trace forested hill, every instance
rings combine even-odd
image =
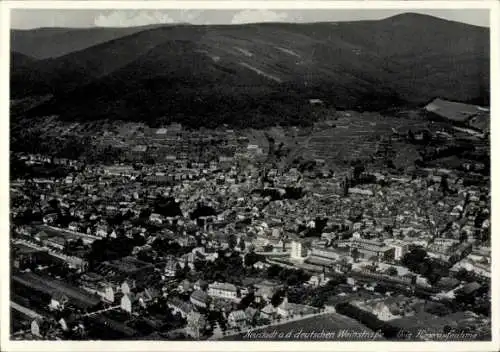
[[[316,113],[307,100],[315,97],[336,108],[362,110],[381,110],[400,105],[422,104],[437,96],[456,101],[474,101],[484,105],[489,105],[489,29],[408,13],[377,21],[302,24],[274,23],[224,26],[196,26],[188,25],[147,27],[114,37],[110,40],[57,57],[40,60],[24,60],[22,65],[12,65],[11,98],[53,94],[53,99],[29,111],[31,115],[60,115],[61,119],[74,120],[113,119],[143,121],[153,125],[179,120],[187,125],[215,126],[224,123],[236,126],[258,126],[306,123]]]

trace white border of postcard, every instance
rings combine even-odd
[[[499,31],[500,20],[499,13],[499,2],[490,0],[472,1],[332,1],[189,1],[65,1],[7,1],[0,1],[1,10],[0,65],[3,88],[0,88],[1,130],[0,146],[3,167],[0,172],[0,228],[2,232],[0,249],[1,295],[1,351],[102,351],[241,351],[332,351],[336,350],[349,351],[444,351],[500,351],[499,301],[500,291],[498,276],[500,269],[499,247],[500,241],[496,235],[497,224],[495,220],[499,218],[500,200],[499,187],[492,181],[492,271],[492,342],[486,342],[310,342],[226,342],[140,341],[82,341],[32,342],[10,341],[9,330],[10,317],[9,306],[9,200],[8,156],[9,152],[9,80],[9,53],[10,9],[20,8],[45,9],[230,9],[406,9],[486,9],[490,9],[491,77],[491,125],[493,135],[500,133],[498,124],[500,105],[496,98],[500,90],[499,73],[500,56],[498,51],[500,42]],[[500,139],[496,140],[492,135],[491,142],[492,161],[495,161],[494,155],[500,155]],[[499,178],[500,167],[498,163],[492,162],[492,180]]]

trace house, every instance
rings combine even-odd
[[[58,323],[60,327],[63,331],[67,331],[71,330],[75,331],[79,329],[79,328],[83,328],[83,326],[81,322],[79,322],[78,316],[74,314],[70,314],[69,316],[59,319]]]
[[[463,294],[467,295],[471,295],[473,294],[483,286],[477,282],[473,282],[463,286],[460,290]]]
[[[96,227],[95,234],[96,236],[104,238],[105,236],[106,238],[108,234],[108,230],[106,226],[98,225],[100,226]]]
[[[67,243],[66,239],[62,237],[52,236],[54,237],[50,237],[42,241],[47,247],[62,251],[66,247],[66,243]]]
[[[186,331],[193,337],[197,339],[205,332],[208,326],[208,325],[207,321],[205,317],[199,313],[195,311],[192,311],[188,314],[187,319],[187,324]]]
[[[300,260],[304,259],[307,255],[307,249],[305,245],[300,241],[292,241],[291,248],[290,258],[293,260]]]
[[[308,282],[311,286],[316,287],[324,285],[326,282],[326,280],[324,274],[319,274],[321,275],[312,275],[309,281]]]
[[[56,213],[49,213],[44,216],[43,219],[44,224],[52,224],[58,219],[59,215]]]
[[[78,223],[74,222],[72,222],[68,225],[68,229],[71,231],[73,231],[78,232],[80,229]]]
[[[401,260],[401,259],[409,250],[409,245],[406,243],[402,241],[391,241],[387,243],[389,247],[393,248],[394,250],[394,260]]]
[[[100,286],[97,291],[97,294],[99,294],[105,302],[112,303],[113,303],[115,299],[114,290],[112,285],[108,283],[104,283],[99,285]]]
[[[161,295],[161,291],[158,290],[154,288],[148,287],[143,290],[136,295],[137,298],[142,306],[145,307],[147,303],[153,302],[157,300]]]
[[[260,261],[259,261],[255,263],[254,262],[253,266],[256,270],[257,269],[261,270],[266,269],[270,266],[270,264]]]
[[[132,313],[136,302],[137,302],[137,300],[134,294],[130,293],[126,293],[128,294],[124,294],[122,298],[121,297],[120,308],[123,310],[129,313]]]
[[[58,322],[60,326],[63,331],[68,331],[68,325],[65,319],[63,318],[61,318]]]
[[[56,292],[51,298],[51,301],[49,307],[54,310],[64,310],[65,306],[69,301],[69,298],[64,294],[60,292]]]
[[[460,281],[454,278],[450,277],[442,277],[436,284],[435,286],[440,289],[445,290],[443,291],[448,291],[452,290],[457,287],[460,283]]]
[[[167,302],[168,307],[172,310],[174,314],[180,314],[184,319],[187,318],[188,314],[194,309],[192,304],[188,302],[183,301],[180,299],[176,297],[173,298]]]
[[[41,318],[37,318],[31,322],[31,334],[37,337],[44,337],[48,331],[50,327],[50,325],[47,320]]]
[[[221,283],[215,282],[211,284],[210,284],[208,288],[208,293],[210,296],[224,298],[232,299],[236,299],[238,296],[238,290],[236,286],[232,284],[228,283]]]
[[[191,282],[188,280],[186,279],[182,281],[177,288],[177,290],[181,293],[189,292],[193,290],[193,286]]]
[[[246,313],[247,320],[251,325],[257,320],[259,316],[259,312],[258,310],[251,307],[247,307],[245,310],[245,315]]]
[[[309,103],[312,105],[322,105],[323,103],[324,102],[320,99],[315,98],[311,98],[310,100],[309,98]]]
[[[277,314],[282,317],[292,317],[298,314],[309,314],[313,313],[317,311],[317,308],[312,307],[310,306],[291,303],[288,302],[288,297],[287,299],[286,295],[283,301],[276,309]]]
[[[209,284],[205,281],[203,280],[199,280],[195,282],[193,287],[195,291],[196,290],[200,290],[205,291],[207,289],[208,285]]]
[[[149,220],[153,223],[158,224],[163,224],[164,217],[161,215],[156,213],[152,213],[150,216]]]
[[[136,287],[136,285],[135,280],[126,279],[122,284],[121,287],[121,292],[124,294],[130,294]]]
[[[386,321],[392,320],[400,317],[397,315],[392,314],[394,313],[400,313],[393,306],[392,308],[392,312],[391,309],[383,302],[379,302],[375,304],[371,313],[375,314],[379,320]]]
[[[228,316],[228,325],[232,328],[245,326],[247,323],[247,316],[244,310],[236,310],[236,311],[232,311]]]
[[[196,257],[193,253],[187,253],[179,258],[178,257],[178,262],[183,270],[186,266],[187,267],[192,270],[195,269],[194,264]],[[189,241],[187,238],[183,237],[179,237],[177,240],[178,243],[183,246],[190,246]]]
[[[262,309],[260,313],[263,318],[266,318],[272,320],[277,314],[276,308],[271,304],[268,304]]]
[[[269,300],[277,291],[281,289],[283,285],[279,283],[272,282],[267,280],[262,281],[254,284],[255,289],[256,289],[255,293],[256,301]]]
[[[174,260],[170,260],[166,263],[164,271],[164,276],[167,277],[172,278],[170,277],[175,277],[177,269],[177,262]]]
[[[208,308],[210,302],[210,298],[208,294],[205,292],[200,290],[196,290],[191,294],[190,299],[191,303],[196,307],[205,309]]]

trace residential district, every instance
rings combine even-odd
[[[307,167],[278,165],[267,157],[260,146],[228,129],[220,132],[186,132],[181,125],[176,124],[152,130],[150,141],[166,140],[171,147],[166,154],[148,152],[147,141],[130,149],[130,159],[106,164],[28,153],[11,153],[11,230],[11,338],[15,340],[147,340],[171,340],[316,339],[482,340],[491,338],[490,245],[490,196],[489,177],[473,175],[485,165],[466,164],[467,176],[453,168],[423,167],[411,171],[355,165],[343,172],[326,167],[324,160],[314,158]],[[204,160],[203,148],[191,149],[205,139],[208,147],[214,137],[224,141]],[[162,157],[162,161],[146,162],[139,155]]]

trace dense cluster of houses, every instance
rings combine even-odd
[[[259,258],[250,265],[253,271],[264,272],[272,265],[303,270],[313,275],[303,286],[322,287],[328,283],[330,272],[346,276],[349,287],[374,291],[367,282],[380,281],[402,286],[431,286],[424,278],[402,266],[402,259],[415,247],[423,248],[431,258],[453,263],[452,271],[466,270],[479,278],[490,278],[489,215],[490,193],[488,187],[469,183],[452,170],[442,169],[419,170],[424,174],[404,176],[378,170],[366,170],[361,176],[375,181],[348,185],[345,178],[356,179],[351,173],[339,174],[324,169],[324,160],[313,161],[317,172],[313,175],[294,167],[283,168],[255,166],[264,153],[264,146],[237,135],[229,129],[207,137],[201,132],[190,132],[186,139],[181,126],[175,124],[166,128],[137,132],[135,144],[128,152],[138,162],[96,166],[36,155],[23,156],[21,160],[31,165],[49,164],[71,166],[73,171],[59,179],[47,178],[16,180],[12,183],[12,218],[31,217],[29,221],[13,223],[12,230],[13,266],[16,295],[28,299],[15,304],[37,311],[40,316],[54,317],[54,313],[70,309],[73,319],[52,325],[38,318],[32,320],[32,335],[43,336],[42,331],[76,330],[80,335],[85,327],[103,325],[129,337],[140,333],[132,322],[147,317],[149,326],[158,326],[149,309],[164,301],[174,317],[180,317],[178,329],[195,338],[203,336],[207,330],[236,329],[257,324],[273,324],[276,320],[318,314],[320,309],[284,298],[277,305],[270,302],[284,284],[261,279],[249,285],[234,282],[179,279],[179,271],[196,273],[198,262],[215,263],[225,251],[244,257],[251,252]],[[107,259],[90,267],[88,257],[94,243],[104,238],[118,241],[123,238],[143,241],[124,256]],[[411,314],[391,303],[377,301],[375,312],[383,320],[397,316],[406,318]],[[207,144],[221,147],[217,158],[195,157]],[[71,280],[45,273],[58,265],[72,269]],[[170,151],[163,163],[148,164],[138,163],[151,154],[157,158],[168,146]],[[163,253],[155,244],[159,240],[182,249],[182,253]],[[251,292],[254,304],[241,307],[239,302]],[[39,294],[42,302],[28,303],[34,292]],[[216,311],[224,317],[214,322],[210,313]],[[448,292],[461,285],[451,288],[442,281],[443,291]],[[124,312],[125,316],[113,316],[117,311]]]

